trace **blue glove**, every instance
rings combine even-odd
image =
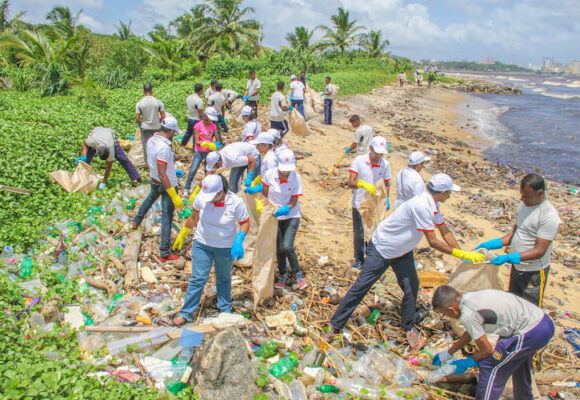
[[[391,207],[390,205],[390,201],[388,197],[387,197],[386,201],[387,205],[387,209],[385,210],[389,211]]]
[[[182,178],[184,176],[184,172],[179,169],[176,169],[176,175],[178,178]]]
[[[242,99],[244,102],[248,100],[250,96],[249,95],[247,96],[242,97]]]
[[[259,184],[259,185],[248,187],[244,190],[246,193],[251,194],[261,193],[263,189],[263,184]]]
[[[322,98],[324,95],[323,91],[320,95]]]
[[[219,142],[213,142],[214,144],[217,148],[217,149],[221,149],[222,147],[221,143]]]
[[[440,366],[441,364],[446,362],[452,359],[454,357],[447,351],[443,351],[438,353],[433,357],[432,361],[432,365],[436,366]]]
[[[345,149],[345,153],[351,153],[352,150],[349,148],[351,147]]]
[[[285,205],[277,210],[273,215],[274,217],[278,217],[288,215],[290,211],[290,207],[289,205]]]
[[[505,264],[503,263],[519,264],[521,263],[521,257],[519,253],[509,253],[511,254],[497,256],[492,259],[489,263],[492,264],[499,265]]]
[[[472,356],[466,357],[468,358],[453,361],[449,364],[454,365],[456,365],[456,369],[454,373],[455,374],[461,374],[466,372],[468,368],[478,367],[479,363],[473,360]]]
[[[293,99],[293,98],[292,94],[289,94],[289,98],[291,102]]]
[[[80,160],[81,161],[82,161],[86,163],[87,162],[87,158],[86,156],[82,156],[80,157],[75,160],[75,164],[78,164]]]
[[[129,140],[134,140],[135,138],[134,134],[133,136],[131,136],[130,135]]]
[[[251,186],[252,183],[254,178],[255,173],[251,171],[249,171],[245,180],[244,181],[245,186]]]
[[[295,108],[291,105],[289,107],[290,112],[291,111]]]
[[[238,231],[231,249],[231,255],[234,260],[238,259],[238,260],[244,257],[244,251],[243,246],[242,244],[247,234],[241,231]]]
[[[501,238],[495,238],[497,239],[490,240],[482,243],[478,245],[475,249],[476,250],[483,248],[489,250],[494,250],[503,248],[503,243]]]

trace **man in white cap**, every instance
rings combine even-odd
[[[147,164],[147,141],[159,130],[161,122],[166,117],[164,105],[161,101],[153,96],[153,86],[149,82],[143,85],[144,93],[144,97],[140,99],[135,108],[136,116],[136,121],[140,129],[145,161]]]
[[[284,150],[289,149],[289,147],[283,141],[282,136],[279,130],[275,129],[269,129],[267,132],[271,134],[274,138],[274,145],[273,149],[276,154]]]
[[[231,168],[229,181],[230,189],[233,193],[237,193],[239,186],[239,182],[245,169],[249,169],[244,184],[249,187],[256,176],[256,171],[260,170],[259,158],[260,154],[255,145],[250,143],[236,142],[226,146],[218,152],[211,152],[206,159],[206,168],[209,170],[217,170],[221,168]]]
[[[271,97],[270,118],[270,125],[271,129],[279,130],[282,137],[288,132],[289,128],[288,122],[285,118],[284,112],[289,112],[293,107],[288,105],[285,98],[284,93],[284,88],[285,84],[282,80],[277,83],[277,91],[274,92]]]
[[[177,260],[179,256],[171,254],[171,245],[170,241],[172,221],[175,208],[179,209],[183,207],[183,203],[176,191],[178,184],[175,166],[174,153],[172,149],[172,140],[175,133],[181,133],[177,121],[174,117],[166,117],[161,124],[160,130],[148,141],[147,146],[149,155],[148,162],[149,170],[151,178],[151,191],[141,205],[132,224],[134,229],[138,228],[147,213],[160,196],[162,197],[162,218],[161,243],[159,248],[160,258],[162,262]]]
[[[245,93],[243,99],[244,102],[255,110],[257,116],[257,112],[259,103],[259,96],[261,88],[261,84],[260,80],[256,78],[256,73],[254,69],[249,70],[249,79],[247,82]]]
[[[291,103],[292,107],[296,107],[305,119],[304,104],[304,98],[305,86],[295,75],[291,75],[290,93],[289,96]]]
[[[415,151],[410,154],[408,162],[408,166],[397,173],[396,184],[397,197],[395,201],[395,208],[399,207],[401,204],[415,196],[424,192],[425,190],[425,184],[419,172],[423,169],[425,162],[430,160],[431,158],[424,155],[419,151]]]
[[[372,128],[368,125],[362,124],[359,116],[355,114],[350,117],[349,121],[356,130],[354,134],[354,140],[352,144],[347,148],[345,150],[346,153],[352,153],[356,148],[358,156],[359,155],[367,154],[369,151],[369,146],[370,142],[374,136],[374,132]]]
[[[262,132],[262,128],[260,123],[257,119],[257,115],[254,109],[247,105],[242,108],[241,113],[242,118],[246,124],[242,133],[242,142],[248,142],[252,140],[256,137]]]
[[[264,132],[259,134],[256,139],[249,143],[254,144],[261,155],[260,172],[259,174],[262,178],[268,170],[273,169],[277,167],[277,158],[276,154],[273,150],[274,138],[269,132]],[[254,184],[253,186],[249,186],[244,190],[246,193],[253,194],[262,192],[262,184]]]
[[[387,188],[387,200],[386,205],[388,210],[390,209],[389,196],[391,173],[390,163],[382,157],[388,153],[386,140],[378,136],[371,141],[369,154],[359,155],[353,161],[349,169],[349,176],[348,187],[353,189],[352,210],[354,245],[354,253],[355,263],[352,268],[360,269],[364,261],[365,249],[365,234],[362,219],[358,209],[364,197],[365,191],[375,195],[375,184],[381,179],[383,179]]]
[[[481,262],[486,258],[482,253],[462,251],[450,230],[445,225],[439,205],[450,197],[451,192],[461,190],[448,175],[440,173],[433,176],[427,186],[427,191],[406,202],[379,224],[368,245],[366,258],[356,281],[343,299],[330,321],[332,328],[329,335],[339,332],[346,324],[351,315],[375,283],[389,267],[392,267],[403,294],[401,317],[401,327],[406,333],[407,339],[412,348],[422,343],[420,335],[414,328],[416,306],[419,284],[413,253],[414,248],[419,244],[422,238],[426,238],[431,248],[456,257],[475,262]],[[443,240],[438,239],[435,230],[437,226]]]

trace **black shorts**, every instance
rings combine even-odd
[[[282,138],[287,133],[289,129],[288,123],[287,119],[282,121],[270,121],[271,129],[274,129],[279,130]]]
[[[541,308],[543,303],[543,298],[547,282],[550,266],[547,267],[539,271],[518,271],[513,265],[510,274],[509,292],[514,294],[527,300]]]

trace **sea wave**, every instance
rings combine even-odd
[[[565,82],[560,81],[548,80],[547,80],[542,82],[543,85],[556,86],[565,86]]]
[[[477,134],[493,141],[497,144],[507,141],[513,136],[513,132],[500,121],[500,117],[507,112],[511,108],[508,106],[503,106],[501,107],[496,107],[477,109],[471,110],[473,125],[477,126]]]
[[[555,98],[566,99],[571,99],[580,98],[580,95],[560,94],[552,93],[545,91],[541,93],[541,95]]]

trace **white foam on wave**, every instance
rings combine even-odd
[[[580,88],[580,81],[578,80],[574,80],[576,81],[572,81],[572,82],[565,85],[566,87],[575,88]]]
[[[537,87],[539,88],[534,88],[533,91],[538,92],[543,92],[547,91],[547,89],[542,87]]]
[[[547,80],[542,82],[543,85],[556,86],[564,86],[566,85],[565,82],[551,80]]]
[[[580,98],[580,95],[579,95],[559,94],[547,92],[548,91],[545,91],[541,93],[543,96],[554,97],[552,98],[569,99]]]
[[[512,77],[508,77],[507,79],[511,81],[513,81],[524,82],[528,80],[526,79],[524,79]],[[499,76],[498,77],[499,79]]]
[[[501,107],[496,107],[476,109],[471,110],[473,125],[477,126],[477,134],[493,141],[497,144],[507,141],[514,135],[500,120],[500,117],[510,109],[509,105]]]

